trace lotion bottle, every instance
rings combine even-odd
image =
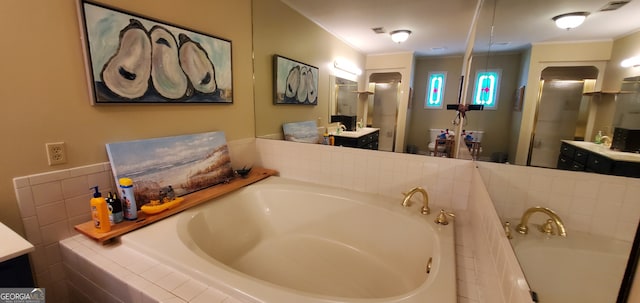
[[[92,187],[94,190],[93,198],[90,201],[92,217],[94,224],[94,226],[97,230],[97,232],[102,233],[108,232],[111,230],[111,226],[109,218],[109,214],[106,200],[101,194],[98,189],[98,186]]]
[[[133,180],[129,178],[119,178],[119,184],[121,192],[121,198],[123,206],[124,218],[128,220],[137,220],[137,205],[134,194],[133,185]]]

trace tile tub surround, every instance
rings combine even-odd
[[[68,302],[68,289],[65,281],[67,277],[63,265],[58,241],[77,234],[73,226],[90,220],[90,214],[89,201],[91,197],[90,187],[98,185],[103,195],[115,189],[115,183],[109,162],[96,164],[14,178],[14,188],[25,232],[26,239],[35,246],[35,251],[29,254],[37,286],[47,288],[47,302]],[[250,166],[256,162],[255,139],[251,138],[231,141],[227,142],[234,167]]]
[[[429,192],[431,209],[443,208],[456,211],[456,253],[458,288],[458,301],[462,303],[490,303],[511,302],[503,298],[503,289],[512,289],[498,284],[513,282],[506,278],[510,268],[494,261],[493,257],[499,250],[503,260],[512,253],[510,247],[500,246],[497,250],[486,247],[496,241],[495,236],[488,241],[477,236],[480,230],[484,233],[493,226],[487,220],[495,212],[492,206],[480,207],[479,213],[486,213],[481,221],[474,221],[470,210],[476,204],[475,193],[476,187],[484,188],[483,184],[474,178],[474,162],[394,153],[390,153],[261,139],[247,139],[229,142],[234,166],[257,165],[278,170],[283,177],[376,193],[385,196],[397,198],[401,202],[401,193],[419,185],[424,186]],[[43,226],[39,226],[29,182],[30,176],[47,182],[60,182],[69,176],[67,170],[17,178],[16,193],[19,198],[23,194],[25,200],[19,199],[19,205],[24,218],[30,218],[31,225],[24,227],[33,240],[42,243],[43,234],[47,233],[47,239],[57,239],[47,251],[40,244],[40,251],[30,255],[32,259],[40,260],[38,284],[47,288],[48,299],[52,302],[68,302],[70,298],[75,299],[77,287],[67,289],[65,281],[78,278],[79,273],[85,278],[93,275],[97,267],[66,272],[62,261],[71,250],[61,253],[57,242],[76,234],[71,227],[76,224],[54,222]],[[107,162],[85,167],[87,176],[98,173],[92,170],[102,166],[101,172],[106,173],[108,182],[113,182]],[[80,254],[92,255],[97,246],[90,246],[91,249],[73,250],[75,258]],[[62,232],[51,235],[51,224],[67,226]],[[60,288],[58,301],[49,296],[54,285]],[[85,208],[87,221],[89,217],[88,198],[85,198],[78,208]],[[137,283],[148,284],[139,281],[145,277],[137,276],[127,281],[128,285]],[[476,238],[486,242],[484,246],[478,246]],[[478,226],[478,222],[484,222],[485,230]],[[136,289],[142,298],[150,298]],[[86,284],[77,284],[80,288],[85,289]],[[182,298],[176,298],[175,302],[183,302]],[[103,264],[102,269],[113,268]],[[81,245],[94,245],[90,241]]]
[[[24,227],[27,240],[35,246],[35,251],[29,254],[37,286],[46,288],[47,302],[67,302],[68,290],[65,282],[67,277],[63,265],[58,241],[69,237],[75,234],[73,226],[90,220],[89,198],[91,197],[89,187],[98,185],[102,193],[114,192],[115,187],[109,163],[97,164],[29,176],[14,178],[14,188]]]
[[[422,186],[428,191],[431,210],[436,211],[442,208],[446,210],[458,210],[467,208],[468,195],[474,166],[471,161],[406,154],[374,151],[352,148],[300,143],[286,141],[261,139],[257,138],[256,142],[258,153],[258,165],[269,168],[276,169],[281,177],[376,194],[401,200],[404,193],[417,186]]]
[[[562,219],[567,229],[579,231],[613,238],[629,242],[633,241],[640,216],[640,179],[597,174],[593,173],[583,173],[551,169],[518,166],[484,162],[478,162],[477,164],[484,183],[493,201],[500,218],[511,218],[518,221],[526,209],[537,205],[548,207],[555,211]],[[531,222],[536,222],[546,218],[540,215],[531,216]],[[520,222],[511,222],[513,227]]]
[[[69,282],[69,302],[167,302],[177,303],[182,302],[205,303],[242,303],[219,291],[186,276],[177,271],[116,242],[106,245],[99,244],[82,235],[77,235],[60,241],[61,252]]]

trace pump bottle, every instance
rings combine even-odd
[[[109,214],[106,200],[101,194],[98,189],[98,186],[92,187],[94,190],[93,198],[90,201],[92,217],[95,227],[99,233],[103,233],[111,231],[111,225],[109,219]]]
[[[119,178],[119,184],[121,191],[121,197],[123,205],[124,218],[128,220],[137,220],[137,204],[135,198],[133,187],[133,180],[129,178]]]

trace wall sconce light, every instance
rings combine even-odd
[[[336,59],[334,62],[334,66],[335,68],[343,71],[357,76],[362,74],[362,70],[350,62],[345,60],[340,59]]]
[[[640,67],[640,56],[634,56],[636,57],[632,57],[625,59],[620,63],[621,67],[625,68],[632,67]]]
[[[391,32],[390,33],[392,41],[393,41],[396,43],[401,43],[407,40],[411,33],[413,33],[409,30],[404,29],[400,30],[395,30]]]
[[[573,12],[559,15],[552,18],[558,28],[569,30],[575,28],[582,24],[586,18],[590,14],[587,12]]]

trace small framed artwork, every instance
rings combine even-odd
[[[142,16],[83,0],[78,0],[78,11],[86,64],[88,85],[92,104],[137,103],[233,103],[231,41]]]
[[[525,90],[525,86],[522,86],[518,88],[515,93],[515,98],[514,102],[513,111],[519,112],[522,111],[523,102]]]
[[[274,81],[274,104],[288,104],[311,105],[317,105],[318,76],[319,68],[291,59],[278,55],[274,55],[273,59]]]

